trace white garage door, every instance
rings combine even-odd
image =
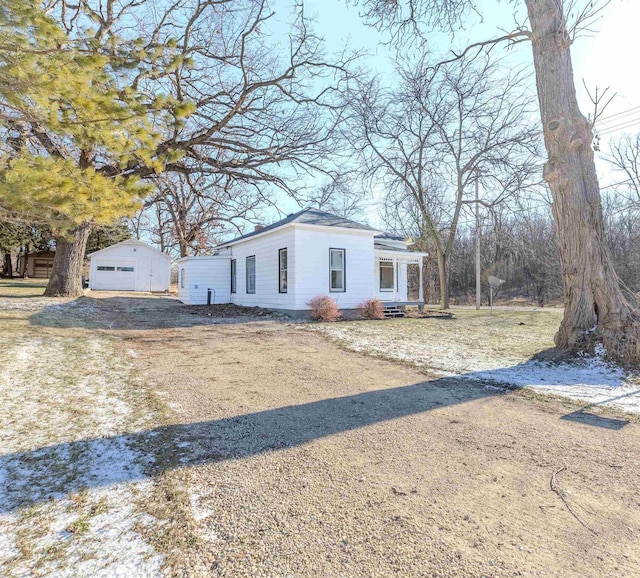
[[[136,265],[135,261],[100,260],[96,264],[96,269],[93,274],[94,278],[90,281],[94,290],[135,291],[136,270]]]

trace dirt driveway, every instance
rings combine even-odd
[[[298,326],[267,322],[166,328],[165,316],[156,324],[148,310],[142,317],[131,312],[117,332],[145,375],[145,380],[172,407],[172,428],[197,543],[189,553],[207,573],[227,576],[640,576],[640,461],[638,455],[640,429],[636,419],[610,414],[580,415],[580,404],[518,392],[505,392],[477,382],[432,378],[407,367],[346,351]],[[184,316],[175,318],[177,325],[188,324]]]

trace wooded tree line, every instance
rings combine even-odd
[[[489,217],[485,215],[481,220],[480,235],[483,304],[489,303],[489,288],[487,277],[492,274],[505,281],[498,294],[499,299],[517,302],[523,300],[541,306],[552,304],[561,305],[563,296],[562,271],[554,221],[549,208],[537,206],[531,211],[517,206],[510,207],[506,205]],[[603,213],[606,238],[616,272],[624,286],[632,293],[640,294],[640,202],[633,197],[639,183],[635,178],[603,191]],[[449,285],[452,302],[456,304],[473,304],[475,297],[475,276],[476,234],[475,223],[467,217],[455,240],[449,263]],[[439,303],[440,295],[437,259],[431,255],[425,262],[424,277],[425,299],[430,303]],[[626,136],[612,143],[612,151],[627,150],[628,143],[635,143],[637,139]],[[419,246],[433,254],[433,247],[419,239]]]

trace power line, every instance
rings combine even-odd
[[[600,188],[601,191],[606,189],[611,188],[634,181],[636,179],[630,178],[629,179],[608,185]]]
[[[609,120],[619,117],[623,117],[629,115],[635,111],[640,110],[640,106],[636,106],[621,112],[604,117],[600,118],[597,122],[606,123],[611,121]]]
[[[616,126],[608,127],[601,131],[596,131],[597,136],[603,136],[629,128],[636,126],[640,123],[640,118],[635,118],[637,119],[630,120],[625,123]]]

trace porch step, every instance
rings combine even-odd
[[[383,306],[383,311],[385,318],[400,318],[404,317],[404,311],[396,306]]]

